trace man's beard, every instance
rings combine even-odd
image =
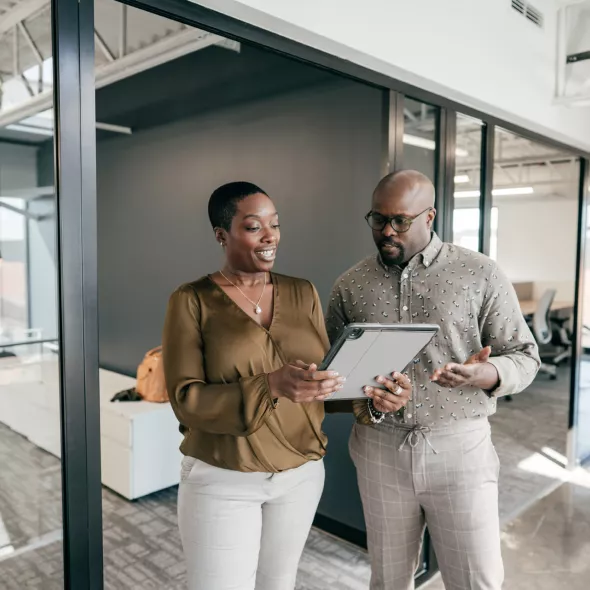
[[[385,264],[389,266],[402,265],[405,261],[405,249],[403,245],[391,239],[381,239],[378,244],[378,248],[382,259]],[[382,247],[385,245],[394,245],[396,248],[392,250]]]

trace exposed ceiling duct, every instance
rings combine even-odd
[[[494,185],[497,190],[511,188],[511,193],[496,193],[497,197],[512,197],[525,198],[529,195],[545,194],[558,195],[568,198],[575,198],[577,194],[575,187],[578,181],[578,159],[573,155],[516,135],[496,127],[495,148]],[[456,178],[457,190],[462,192],[464,196],[474,196],[479,189],[481,161],[482,122],[472,118],[460,115],[457,119]],[[434,147],[434,140],[437,117],[435,108],[421,103],[406,101],[404,130],[406,135],[416,138],[429,138]],[[419,143],[413,139],[407,142],[404,137],[404,144],[420,147]],[[536,187],[534,191],[521,192],[532,186]],[[424,139],[422,147],[426,147],[426,139]]]
[[[121,80],[193,52],[215,45],[239,51],[239,43],[141,11],[107,0],[97,0],[95,24],[96,65],[95,76],[97,89]],[[51,86],[46,83],[35,90],[35,81],[24,75],[33,67],[38,66],[40,73],[44,62],[52,56],[49,0],[10,0],[10,7],[0,8],[0,81],[5,83],[10,79],[19,79],[26,88],[30,96],[20,103],[0,110],[0,128],[23,121],[51,108],[53,99]],[[107,129],[110,125],[103,123],[101,128]]]

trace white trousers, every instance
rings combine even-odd
[[[298,468],[277,474],[259,473],[246,473],[218,468],[191,457],[184,457],[182,465],[178,499],[178,522],[187,568],[189,590],[294,590],[298,566],[322,492],[324,483],[324,461],[311,461]]]

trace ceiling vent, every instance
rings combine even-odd
[[[511,0],[512,8],[522,15],[534,24],[539,27],[543,27],[544,17],[541,11],[536,8],[529,2],[525,0]]]

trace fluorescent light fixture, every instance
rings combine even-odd
[[[462,184],[469,183],[470,179],[468,175],[455,175],[454,180],[455,184]]]
[[[409,145],[420,147],[434,151],[436,147],[435,141],[420,137],[407,134],[403,134],[403,143]]]
[[[8,125],[4,128],[10,130],[47,136],[53,136],[53,111],[51,109],[22,120],[16,123]],[[132,128],[97,122],[95,123],[96,129],[109,131],[115,133],[132,134]]]
[[[480,195],[480,191],[476,190],[472,191],[457,191],[454,193],[454,197],[457,198],[478,198]]]
[[[535,193],[533,187],[512,187],[514,188],[496,189],[492,189],[492,196],[505,196],[526,195]]]
[[[407,145],[411,145],[415,147],[419,147],[433,151],[436,149],[436,144],[434,140],[432,140],[404,133],[403,138],[403,143]],[[456,148],[456,155],[460,157],[466,157],[470,154],[467,151],[460,148]]]
[[[534,190],[533,187],[510,187],[512,188],[494,189],[492,191],[492,196],[512,196],[533,194]],[[455,198],[476,198],[480,197],[480,191],[475,190],[473,191],[456,191],[454,194]]]
[[[6,129],[16,131],[47,136],[53,136],[53,130],[47,128],[35,127],[24,125],[14,124],[6,125]]]

